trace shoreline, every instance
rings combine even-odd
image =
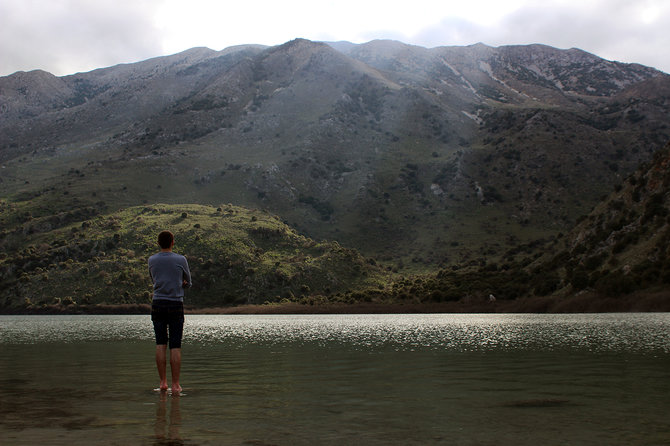
[[[670,312],[670,291],[636,293],[619,297],[605,297],[587,293],[566,297],[539,297],[492,301],[465,298],[458,301],[448,302],[414,303],[385,303],[365,302],[349,304],[339,303],[312,305],[291,302],[291,303],[198,308],[185,306],[185,314],[258,315],[319,314],[414,314],[442,313],[448,314],[515,313],[539,314],[558,313],[666,312]],[[53,305],[29,308],[1,308],[0,315],[80,315],[150,314],[151,304],[98,304],[96,305]]]

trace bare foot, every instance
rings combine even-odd
[[[181,393],[182,391],[182,387],[177,383],[175,384],[173,384],[171,390],[173,395],[177,395]]]
[[[159,387],[160,391],[167,391],[168,389],[168,387],[167,382],[165,382],[161,381]]]

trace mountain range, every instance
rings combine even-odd
[[[4,247],[10,234],[53,215],[69,215],[59,221],[30,226],[32,231],[48,232],[64,225],[131,207],[157,204],[233,205],[270,212],[306,237],[336,241],[399,273],[431,271],[452,266],[498,262],[517,246],[539,245],[569,230],[670,140],[670,76],[646,66],[608,61],[578,49],[563,50],[541,45],[492,47],[481,44],[464,47],[421,48],[394,41],[374,41],[364,44],[314,42],[298,38],[277,47],[245,45],[218,51],[198,47],[178,54],[61,77],[41,71],[21,72],[0,78],[0,182]]]

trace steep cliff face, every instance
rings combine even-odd
[[[17,73],[0,79],[0,150],[2,199],[30,199],[47,212],[103,204],[113,209],[145,203],[229,203],[267,209],[282,216],[287,222],[313,237],[334,239],[390,261],[421,266],[467,261],[483,256],[501,256],[511,245],[564,230],[670,138],[668,126],[670,77],[647,67],[610,62],[579,50],[560,50],[540,45],[492,48],[487,46],[424,48],[388,41],[375,41],[362,45],[321,43],[298,39],[276,47],[240,46],[217,52],[202,47],[171,56],[59,78],[43,72]]]

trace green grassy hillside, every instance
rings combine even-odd
[[[4,253],[0,259],[0,274],[3,285],[0,294],[0,306],[7,308],[29,308],[47,305],[138,304],[151,302],[151,287],[147,267],[147,257],[157,251],[156,236],[161,230],[168,229],[174,232],[176,240],[175,251],[186,255],[193,273],[194,285],[188,292],[186,300],[190,306],[204,307],[288,301],[312,303],[316,300],[337,301],[344,298],[344,292],[361,288],[377,287],[385,281],[384,274],[355,251],[340,247],[337,243],[317,242],[298,234],[273,215],[229,205],[217,208],[197,205],[157,205],[134,207],[108,214],[84,215],[60,214],[35,217],[27,215],[14,205],[2,202],[4,226],[12,218],[15,224],[12,230],[4,231],[0,240]]]

